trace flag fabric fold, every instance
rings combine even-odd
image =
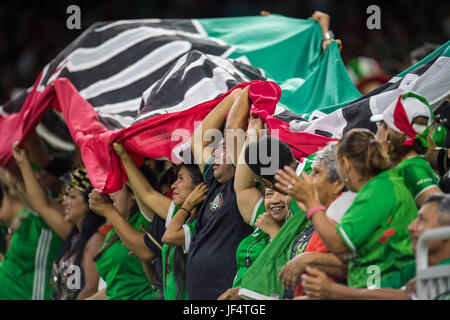
[[[320,46],[320,27],[310,19],[304,20],[274,15],[267,17],[253,17],[177,20],[163,19],[129,20],[95,23],[44,68],[33,86],[18,98],[0,106],[0,129],[4,142],[0,147],[1,166],[7,166],[12,157],[11,144],[18,140],[21,147],[34,129],[52,147],[64,147],[66,151],[78,146],[93,186],[103,192],[113,192],[121,188],[126,179],[121,163],[112,148],[112,141],[122,141],[138,166],[147,157],[179,161],[179,153],[193,131],[195,122],[199,122],[233,89],[249,85],[253,111],[261,116],[271,131],[289,144],[297,158],[311,154],[331,139],[314,133],[300,133],[292,131],[288,122],[298,117],[293,111],[297,102],[293,97],[287,103],[282,101],[285,95],[307,96],[311,87],[321,92],[324,103],[340,103],[344,101],[333,91],[352,92],[358,98],[348,77],[340,82],[330,81],[345,70],[342,63],[337,65],[333,59],[341,59],[337,47],[331,46],[328,52],[322,52]],[[313,109],[316,102],[303,99],[306,108]]]

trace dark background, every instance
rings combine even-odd
[[[377,1],[353,0],[340,1],[324,0],[256,0],[252,1],[238,0],[189,0],[105,1],[33,1],[12,0],[7,3],[0,4],[0,103],[6,102],[10,97],[12,88],[26,88],[32,85],[43,67],[50,61],[67,45],[96,21],[148,18],[204,18],[258,15],[260,11],[264,10],[295,18],[308,18],[316,9],[331,15],[331,28],[343,43],[342,57],[345,63],[356,56],[364,56],[376,59],[391,77],[410,65],[408,52],[426,42],[444,44],[450,37],[450,0],[417,0]],[[365,11],[370,4],[377,4],[381,9],[381,30],[369,30],[366,26],[366,21],[369,16]],[[67,15],[66,8],[72,4],[78,5],[81,10],[81,30],[69,30],[66,26]]]

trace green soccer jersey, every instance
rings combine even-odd
[[[176,281],[174,271],[174,257],[175,251],[178,247],[163,244],[162,249],[163,277],[163,284],[164,300],[188,300],[188,295],[186,286],[182,291],[177,298],[177,291],[178,287]],[[189,252],[189,248],[192,237],[194,231],[196,219],[190,222],[183,225],[185,237],[184,253],[186,254]],[[180,208],[172,202],[169,209],[167,216],[166,223],[166,229],[170,222]]]
[[[151,285],[148,280],[140,260],[134,256],[129,255],[130,250],[123,245],[123,241],[120,239],[115,242],[107,249],[103,253],[96,263],[97,269],[100,276],[106,283],[106,295],[108,300],[157,300],[159,297],[159,290]],[[146,229],[151,224],[139,211],[130,218],[129,223],[133,228],[139,230],[142,224]],[[110,239],[116,233],[112,228],[105,239],[102,248],[109,243]]]
[[[358,192],[353,203],[336,226],[338,232],[349,249],[357,255],[349,262],[347,282],[350,287],[366,287],[374,271],[378,271],[383,279],[398,271],[406,265],[414,261],[414,255],[412,251],[410,237],[407,229],[409,224],[417,217],[417,208],[409,191],[405,186],[402,178],[394,171],[389,169],[384,171],[366,183]]]
[[[395,171],[403,178],[406,186],[410,191],[412,195],[415,200],[425,191],[432,187],[438,187],[438,179],[431,167],[429,163],[423,155],[418,155],[402,161],[395,167]]]
[[[255,228],[254,232],[243,239],[237,248],[236,253],[237,273],[232,286],[233,288],[240,287],[241,281],[243,276],[252,263],[254,262],[270,241],[270,237],[259,228]],[[265,212],[264,199],[265,198],[261,197],[256,204],[251,217],[250,225],[253,227],[256,220],[259,216]]]
[[[48,226],[43,219],[30,211],[28,211],[26,216],[12,236],[11,242],[0,267],[0,300],[51,300],[53,289],[50,285],[51,270],[53,262],[57,259],[61,252],[64,241],[55,233]]]
[[[381,283],[381,288],[387,288],[400,289],[404,287],[408,282],[416,277],[416,263],[414,262],[409,264],[400,270],[399,272],[395,273],[389,277],[382,280]],[[439,263],[438,265],[450,265],[450,258]]]

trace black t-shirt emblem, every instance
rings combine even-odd
[[[210,209],[211,211],[215,211],[219,210],[222,206],[224,202],[223,198],[222,193],[218,193],[214,200],[210,203]]]

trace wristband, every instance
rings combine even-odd
[[[322,35],[322,41],[331,40],[329,39],[333,40],[334,39],[334,35],[333,31],[330,30],[326,32]]]
[[[307,214],[307,219],[309,220],[311,218],[312,214],[313,214],[318,211],[323,210],[324,210],[325,212],[326,208],[325,206],[319,206],[317,207],[316,207],[310,210]]]
[[[179,208],[182,209],[190,215],[191,215],[191,212],[188,210],[182,207]]]

